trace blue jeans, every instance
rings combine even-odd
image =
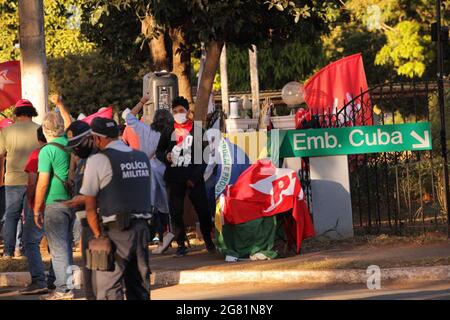
[[[55,282],[55,275],[53,271],[52,264],[49,271],[48,279],[46,279],[45,272],[45,267],[43,263],[42,258],[40,251],[40,243],[42,239],[44,234],[44,230],[37,227],[34,221],[34,213],[29,209],[27,214],[23,228],[23,240],[25,252],[25,256],[27,257],[29,270],[32,279],[32,283],[36,284],[40,287],[47,287]]]
[[[20,222],[21,214],[24,209],[25,213],[29,210],[26,199],[26,186],[5,186],[5,211],[3,228],[4,250],[4,255],[13,255],[17,244],[21,243],[18,236],[18,224],[22,222]]]
[[[54,283],[57,292],[66,292],[70,290],[67,281],[71,275],[69,267],[73,264],[72,248],[73,234],[73,226],[75,217],[71,209],[59,203],[46,205],[44,216],[45,233],[46,235],[52,259],[52,264],[56,279]]]

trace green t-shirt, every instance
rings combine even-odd
[[[47,191],[46,200],[46,205],[52,204],[56,202],[55,200],[66,200],[70,199],[62,181],[55,177],[54,172],[61,180],[67,181],[70,164],[70,155],[66,152],[55,146],[51,145],[47,145],[42,148],[39,154],[38,169],[38,173],[50,173],[51,175],[50,185]],[[67,147],[68,141],[66,135],[50,141]]]
[[[17,122],[1,130],[0,131],[0,155],[6,155],[6,164],[5,185],[10,186],[23,186],[27,185],[28,179],[27,173],[24,171],[29,155],[38,147],[37,132],[39,125],[31,121],[24,122]]]

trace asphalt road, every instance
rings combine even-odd
[[[450,300],[450,281],[437,283],[433,282],[412,284],[408,285],[391,283],[382,285],[380,290],[369,290],[362,285],[338,285],[326,286],[324,285],[316,286],[292,284],[239,284],[217,285],[178,285],[165,287],[153,288],[151,295],[152,300],[198,300],[219,299],[244,300],[248,299],[265,300],[341,300],[364,299],[389,300]],[[39,296],[24,296],[18,295],[17,288],[0,288],[0,300],[36,300]],[[79,299],[84,299],[80,295]]]
[[[158,288],[152,291],[151,299],[158,300],[177,300],[186,299],[190,300],[209,299],[222,299],[243,300],[247,299],[266,300],[344,300],[361,299],[394,300],[450,300],[450,280],[449,282],[431,283],[423,283],[411,285],[394,284],[382,285],[380,290],[369,290],[366,286],[360,285],[304,286],[296,284],[292,285],[256,284],[203,285],[180,285]]]

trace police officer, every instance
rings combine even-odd
[[[115,250],[115,259],[113,271],[96,271],[95,275],[96,291],[97,300],[124,300],[123,282],[125,286],[127,300],[150,300],[150,276],[148,244],[149,236],[147,220],[151,218],[150,191],[150,166],[148,158],[143,152],[133,150],[118,139],[119,129],[115,121],[103,118],[95,118],[91,124],[94,143],[99,152],[88,158],[80,193],[85,196],[85,201],[88,223],[93,233],[95,238],[108,237],[111,241]]]
[[[81,227],[81,240],[82,262],[81,268],[83,273],[83,287],[85,294],[87,300],[95,300],[95,288],[93,280],[93,271],[87,268],[86,267],[87,260],[86,253],[87,246],[89,241],[93,235],[87,221],[85,207],[85,197],[80,194],[80,190],[86,165],[87,158],[91,155],[96,153],[96,149],[94,145],[90,126],[86,123],[78,120],[71,123],[66,132],[68,140],[68,149],[79,158],[75,169],[73,181],[73,187],[74,197],[70,200],[63,203],[67,206],[74,209],[77,217],[80,221]]]

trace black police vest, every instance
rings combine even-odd
[[[142,152],[134,150],[129,152],[123,152],[109,148],[100,152],[108,158],[111,164],[113,176],[110,183],[99,191],[97,198],[100,216],[106,217],[118,214],[125,213],[133,214],[148,213],[151,211],[150,195],[150,165],[148,157]]]

